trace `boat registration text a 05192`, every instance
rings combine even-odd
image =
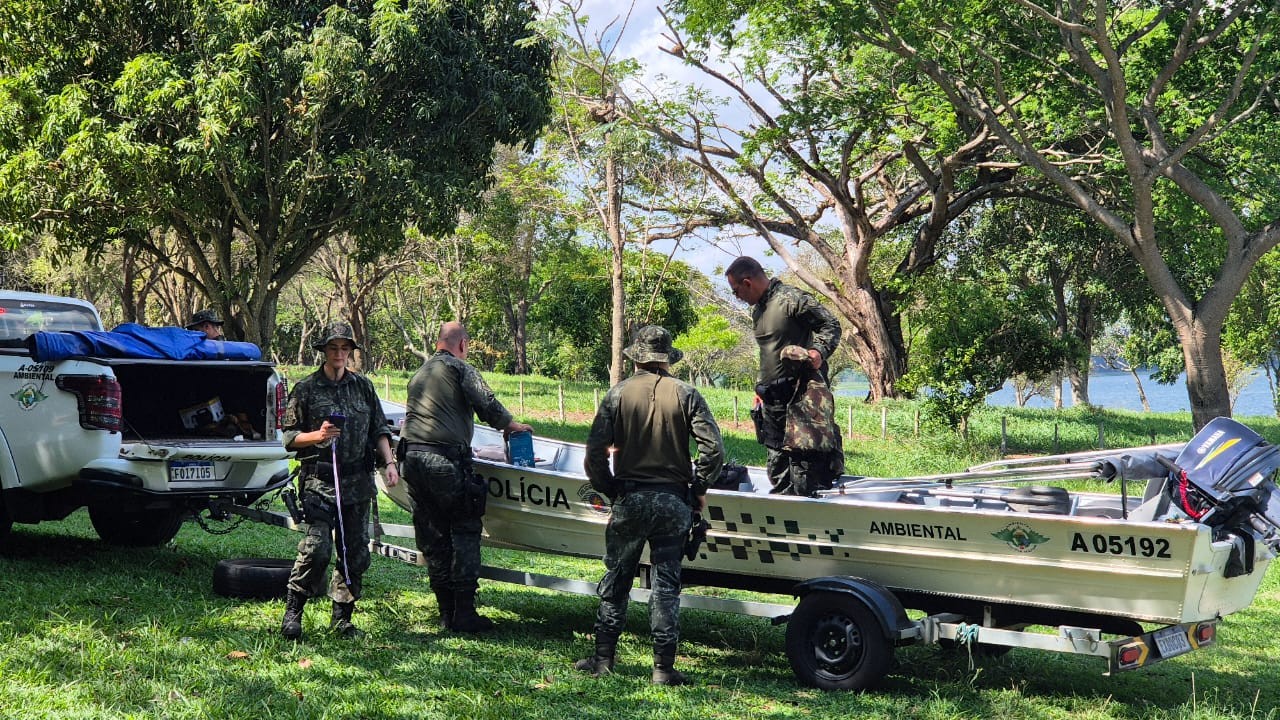
[[[214,473],[214,463],[209,461],[170,461],[168,468],[170,482],[212,481],[216,479]]]

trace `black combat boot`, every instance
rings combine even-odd
[[[437,600],[440,619],[440,625],[442,629],[451,630],[453,626],[453,618],[455,611],[455,604],[453,592],[447,589],[437,589],[433,587],[433,592]]]
[[[656,685],[683,685],[688,683],[688,677],[683,673],[674,669],[675,654],[655,653],[654,658],[654,665],[651,682]]]
[[[363,632],[352,623],[352,618],[355,608],[355,602],[341,603],[334,600],[332,609],[331,630],[342,637],[347,638],[355,638],[363,636]]]
[[[286,598],[286,607],[281,627],[281,634],[285,639],[296,640],[302,636],[302,623],[305,605],[308,599],[305,595],[289,589]]]
[[[454,609],[450,626],[453,631],[465,633],[478,633],[487,631],[493,628],[493,622],[477,613],[475,606],[475,589],[455,591],[453,595],[454,603]]]
[[[614,643],[603,644],[598,641],[593,655],[579,660],[575,662],[574,668],[580,671],[588,673],[593,677],[600,677],[611,673],[615,663],[615,656],[616,648]]]

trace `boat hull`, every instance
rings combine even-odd
[[[1054,514],[997,509],[988,501],[957,500],[935,506],[920,505],[890,488],[882,492],[832,496],[816,499],[714,489],[707,494],[708,537],[694,560],[684,563],[691,575],[731,577],[735,587],[777,588],[819,576],[850,576],[868,579],[905,594],[953,598],[995,605],[1050,609],[1167,624],[1213,619],[1238,611],[1251,603],[1272,556],[1262,544],[1253,550],[1252,571],[1228,578],[1225,572],[1233,550],[1230,542],[1213,540],[1212,529],[1195,522],[1140,522],[1113,517]],[[534,467],[518,467],[492,458],[501,438],[478,432],[475,469],[489,487],[484,540],[490,546],[593,558],[602,557],[609,506],[580,473],[582,446],[537,439],[534,453],[546,459]],[[412,508],[403,485],[387,492],[401,507]],[[1106,501],[1079,495],[1074,506],[1105,505]]]

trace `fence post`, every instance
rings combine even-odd
[[[887,406],[881,406],[881,439],[883,440],[887,439]]]
[[[1053,454],[1060,454],[1059,443],[1059,425],[1056,421],[1054,424],[1053,441]]]
[[[599,408],[599,389],[594,387],[593,388],[593,411],[598,412]]]
[[[1105,441],[1104,428],[1104,424],[1101,419],[1098,424],[1098,449],[1106,449]]]
[[[384,376],[384,397],[389,397],[389,376]]]
[[[1007,429],[1007,416],[1003,415],[1001,417],[1001,432],[1000,455],[1001,458],[1005,457],[1008,452]]]
[[[565,422],[564,392],[563,383],[558,383],[558,398],[559,420],[562,424]]]
[[[733,423],[736,425],[739,419],[739,412],[738,397],[736,393],[732,396],[733,418]]]

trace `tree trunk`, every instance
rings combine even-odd
[[[257,344],[262,351],[264,357],[270,356],[275,329],[278,304],[278,291],[272,290],[263,290],[254,313],[253,303],[250,307],[251,312],[246,315],[243,322],[245,330],[245,341]]]
[[[1091,403],[1089,397],[1089,366],[1080,367],[1074,364],[1068,366],[1066,374],[1071,387],[1072,403],[1073,407],[1089,407]]]
[[[1280,418],[1280,383],[1277,382],[1278,368],[1280,365],[1280,360],[1273,355],[1264,364],[1264,369],[1268,383],[1271,398],[1273,402],[1273,409],[1275,414]]]
[[[849,285],[845,294],[837,299],[837,309],[850,320],[854,329],[850,336],[842,338],[842,342],[847,344],[867,377],[869,388],[867,402],[877,402],[883,399],[900,397],[895,383],[900,380],[906,369],[906,355],[897,325],[891,322],[873,288]]]
[[[516,303],[514,316],[515,320],[513,347],[515,358],[515,374],[520,375],[529,374],[529,369],[527,351],[528,335],[527,328],[529,305],[528,300],[522,300]]]
[[[1134,380],[1138,395],[1144,411],[1148,413],[1151,412],[1149,401],[1144,389],[1141,378],[1137,370],[1134,366],[1130,365],[1129,370]]]
[[[612,289],[610,386],[615,385],[623,379],[623,351],[625,339],[625,291],[623,281],[623,267],[625,238],[621,224],[621,184],[618,165],[611,151],[607,156],[605,169],[606,191],[605,224],[612,251],[611,284]]]
[[[1183,349],[1187,376],[1186,381],[1193,422],[1196,432],[1214,418],[1231,416],[1229,391],[1222,360],[1220,335],[1197,324],[1186,330],[1179,328],[1179,335]]]

